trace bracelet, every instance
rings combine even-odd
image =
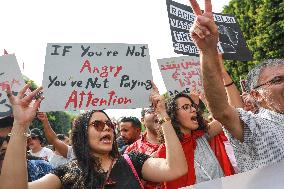
[[[224,87],[228,87],[234,84],[234,81],[231,82],[231,83],[224,85]]]
[[[21,136],[30,137],[30,133],[25,132],[23,133],[9,133],[8,135],[9,137],[14,136]]]
[[[158,123],[161,125],[166,122],[171,121],[171,118],[167,117],[165,117],[160,119],[159,118]]]

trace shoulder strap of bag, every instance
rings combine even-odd
[[[144,189],[144,187],[140,179],[134,166],[129,156],[127,155],[129,154],[123,154],[123,156],[127,162],[131,169],[134,175],[139,183],[139,184],[141,188],[142,189]]]

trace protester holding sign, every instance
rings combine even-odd
[[[164,188],[169,189],[182,187],[192,185],[197,183],[214,179],[234,174],[234,172],[224,148],[223,141],[216,141],[214,138],[221,132],[216,133],[214,129],[206,129],[212,127],[220,127],[218,121],[213,121],[208,126],[200,113],[197,106],[194,102],[191,97],[183,93],[180,93],[170,100],[167,104],[167,112],[171,119],[174,128],[180,140],[187,160],[188,168],[188,174],[185,175],[175,180],[164,183]],[[157,152],[157,157],[166,158],[166,154],[167,152],[165,144],[162,144]],[[216,158],[213,147],[211,149],[210,144],[212,140],[220,151],[218,151],[220,158]]]
[[[283,97],[284,85],[284,59],[265,60],[251,71],[248,76],[248,84],[250,93],[258,103],[260,107],[258,115],[241,109],[236,109],[228,104],[225,91],[220,74],[221,71],[218,56],[217,46],[218,38],[218,31],[212,15],[212,6],[210,0],[205,1],[205,11],[203,14],[196,0],[190,0],[193,10],[197,16],[194,24],[191,30],[191,35],[195,43],[198,47],[200,51],[201,67],[203,78],[203,83],[206,97],[210,110],[215,118],[223,124],[229,133],[230,142],[233,143],[235,154],[238,162],[238,166],[241,172],[264,166],[269,164],[278,162],[284,159],[284,114],[284,101]]]
[[[27,130],[31,122],[34,118],[43,98],[39,98],[32,104],[32,100],[42,88],[38,88],[27,96],[23,96],[30,85],[26,85],[16,96],[12,95],[10,89],[6,92],[13,109],[14,123],[11,135],[10,143],[7,149],[6,156],[3,164],[2,173],[0,180],[2,188],[39,188],[43,189],[68,188],[104,188],[108,185],[108,188],[139,188],[141,178],[152,181],[159,182],[167,181],[175,179],[183,175],[187,172],[187,166],[184,154],[180,143],[168,118],[162,98],[156,89],[151,96],[152,103],[162,119],[161,124],[164,132],[165,140],[167,147],[167,159],[151,158],[147,155],[136,153],[130,153],[129,156],[119,156],[115,140],[114,126],[105,112],[101,110],[96,110],[84,113],[77,118],[73,129],[72,142],[77,160],[57,169],[51,174],[49,174],[38,180],[29,184],[27,182],[27,175],[25,157],[25,152],[27,137]]]

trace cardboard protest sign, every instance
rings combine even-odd
[[[275,164],[260,168],[254,169],[250,171],[245,172],[230,176],[219,178],[217,179],[199,183],[195,185],[179,188],[182,189],[209,189],[207,188],[214,189],[266,189],[270,188],[277,189],[282,189],[284,185],[284,179],[283,181],[284,171],[283,173],[284,167],[284,161],[279,162]]]
[[[173,96],[181,92],[189,93],[193,91],[200,93],[203,93],[203,88],[200,76],[200,62],[198,57],[188,56],[184,56],[180,57],[167,58],[163,59],[158,59],[158,64],[165,84],[170,96]]]
[[[72,43],[70,44],[48,44],[47,48],[43,80],[43,84],[45,100],[41,103],[41,111],[81,110],[98,109],[131,108],[144,107],[149,106],[149,97],[152,87],[152,76],[148,46],[144,44],[98,44]]]
[[[194,56],[199,56],[199,51],[193,42],[190,35],[189,31],[195,19],[195,16],[191,7],[175,2],[171,0],[167,0],[167,7],[170,26],[173,44],[175,53]],[[223,53],[223,58],[229,60],[236,60],[245,61],[252,60],[252,55],[247,46],[238,23],[237,22],[233,15],[225,14],[214,13],[213,15],[219,31],[219,39],[218,48],[220,53]]]
[[[14,54],[8,54],[10,55],[6,55],[0,56],[0,68],[1,66],[0,75],[0,118],[2,118],[8,116],[12,114],[12,108],[9,102],[9,100],[5,92],[8,86],[10,85],[13,94],[16,95],[24,85],[25,84],[18,64],[16,58]]]

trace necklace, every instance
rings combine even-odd
[[[109,178],[111,170],[116,160],[117,159],[113,159],[109,167],[105,181],[102,187],[102,189],[105,187],[103,186],[112,185],[116,184],[115,180],[114,182],[111,178]]]

